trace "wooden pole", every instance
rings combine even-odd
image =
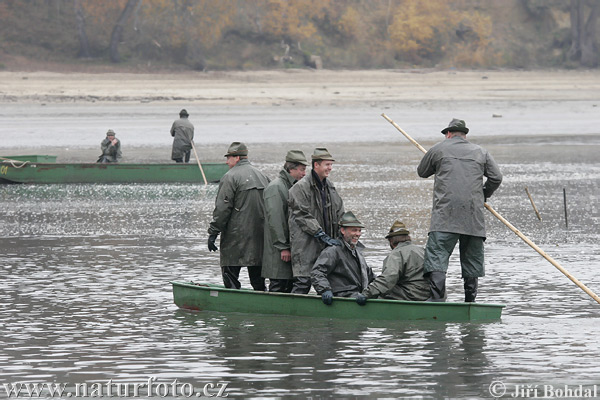
[[[525,187],[526,194],[527,194],[534,210],[539,221],[543,221],[539,212],[527,187]]]
[[[579,287],[593,299],[600,304],[600,297],[599,297],[582,283],[574,277],[554,260],[511,224],[505,219],[488,204],[484,202],[484,207],[503,223],[518,236],[547,260],[568,278]],[[426,150],[407,134],[402,130],[390,119],[384,114],[381,115],[391,123],[405,136],[425,154]]]
[[[203,168],[199,159],[195,145],[193,141],[191,141],[192,147],[193,150],[199,167],[204,181],[205,185],[207,185],[207,182]]]
[[[565,221],[566,225],[566,229],[568,229],[568,222],[567,207],[567,203],[566,190],[567,189],[563,188],[563,192],[564,208]]]

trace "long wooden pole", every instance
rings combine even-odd
[[[539,221],[542,221],[542,218],[539,212],[527,187],[525,187],[526,194],[527,194],[534,210]]]
[[[205,185],[207,185],[207,180],[204,173],[203,168],[199,159],[195,145],[193,141],[191,141],[192,146],[196,159],[202,175]]]
[[[598,296],[588,288],[581,282],[574,277],[565,269],[561,266],[552,258],[548,255],[522,233],[511,224],[490,206],[486,203],[484,203],[484,207],[503,223],[519,237],[535,250],[554,266],[569,279],[578,286],[593,299],[600,304],[600,297]],[[427,151],[388,117],[384,114],[381,115],[393,125],[418,148],[424,153]]]

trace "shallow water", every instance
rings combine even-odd
[[[482,279],[478,301],[507,304],[501,321],[488,323],[370,322],[180,311],[173,303],[169,280],[189,280],[221,283],[218,256],[206,250],[206,231],[211,215],[217,186],[185,185],[0,185],[0,384],[22,382],[58,382],[72,387],[83,382],[145,382],[151,377],[169,385],[175,378],[200,390],[209,383],[209,394],[216,394],[218,384],[226,382],[229,398],[269,398],[294,397],[331,398],[375,397],[382,398],[491,398],[490,385],[495,381],[503,382],[507,397],[522,385],[539,385],[539,398],[545,385],[584,385],[584,389],[600,383],[599,351],[596,338],[600,315],[600,306],[487,212],[486,277]],[[506,178],[489,204],[592,290],[599,294],[600,184],[600,134],[589,133],[581,136],[472,136],[492,152]],[[328,141],[327,146],[338,160],[331,175],[346,204],[365,224],[366,259],[378,274],[388,249],[383,237],[395,219],[404,220],[417,243],[424,244],[429,222],[432,181],[417,178],[415,170],[421,153],[398,138],[391,146],[385,143]],[[251,160],[271,178],[276,177],[284,148],[258,141],[252,145]],[[452,258],[448,281],[449,301],[461,301],[462,293],[457,253]],[[310,154],[313,145],[285,134],[286,141]],[[538,222],[523,187],[528,187],[544,220]],[[563,188],[567,191],[569,228],[564,225]],[[156,147],[134,149],[138,157],[156,151]],[[207,148],[217,154],[223,150],[219,144]],[[325,133],[307,123],[314,135]],[[247,276],[242,271],[242,285],[249,287]],[[38,133],[42,147],[49,137]],[[377,129],[392,129],[379,120]],[[24,147],[18,139],[10,149]],[[50,131],[58,127],[52,119]]]

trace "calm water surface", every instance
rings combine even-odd
[[[597,344],[600,306],[487,212],[486,277],[482,279],[478,301],[507,304],[501,321],[488,323],[370,322],[180,311],[173,303],[169,280],[188,280],[221,283],[217,256],[206,249],[206,232],[214,204],[216,186],[186,185],[0,185],[0,383],[31,382],[58,382],[72,386],[84,382],[145,382],[152,376],[159,382],[185,382],[200,390],[207,384],[228,383],[227,392],[231,398],[408,398],[492,398],[489,389],[493,381],[503,382],[507,398],[521,385],[552,385],[600,385],[600,350]],[[600,158],[600,135],[508,138],[493,136],[478,141],[490,150],[500,165],[506,180],[489,203],[593,291],[600,294]],[[424,244],[429,222],[432,181],[417,178],[415,170],[421,153],[399,140],[392,147],[383,143],[326,143],[338,160],[331,175],[346,204],[366,225],[364,240],[367,260],[377,274],[389,250],[383,238],[395,218],[404,220],[417,243]],[[272,179],[276,176],[287,147],[298,147],[310,155],[313,145],[302,142],[287,146],[255,144],[250,159]],[[452,257],[448,280],[449,300],[460,301],[463,297],[457,255]],[[523,188],[528,186],[544,219],[538,222]],[[569,230],[564,226],[563,187],[568,193]],[[243,285],[249,287],[246,273],[242,271]]]

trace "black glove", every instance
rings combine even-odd
[[[331,305],[333,301],[333,294],[331,290],[326,290],[322,295],[322,299],[323,303],[327,305]]]
[[[320,240],[324,243],[329,246],[340,246],[341,242],[337,239],[333,239],[320,229],[314,236],[316,238]]]
[[[217,251],[218,249],[215,243],[216,240],[218,236],[218,234],[210,234],[208,238],[208,247],[209,251]]]
[[[367,301],[367,297],[361,293],[359,293],[355,296],[356,300],[356,303],[360,305],[360,306],[364,306],[365,305]]]

